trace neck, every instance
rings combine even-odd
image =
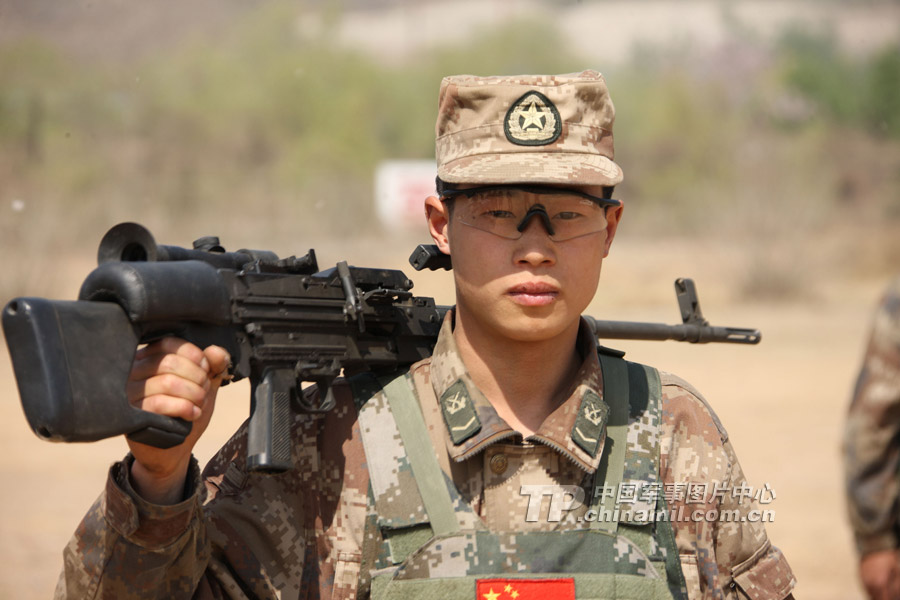
[[[538,341],[521,341],[485,332],[457,310],[454,331],[454,338],[462,359],[473,381],[503,419],[514,429],[526,437],[534,433],[564,399],[581,362],[576,347],[579,322],[575,322],[558,335]]]

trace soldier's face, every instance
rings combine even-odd
[[[527,220],[520,239],[508,239],[460,222],[456,215],[463,212],[456,206],[451,217],[447,205],[429,197],[426,206],[433,237],[440,248],[451,254],[457,295],[457,320],[462,319],[467,330],[472,329],[484,334],[520,341],[541,341],[577,329],[578,319],[594,295],[599,278],[603,259],[608,254],[622,211],[621,207],[607,208],[607,227],[601,231],[562,241],[552,241],[540,217]],[[603,194],[600,188],[578,187],[582,191],[594,195]],[[530,201],[539,204],[542,198],[521,192]],[[452,201],[456,203],[470,202],[469,198],[459,197]]]

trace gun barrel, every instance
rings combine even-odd
[[[684,341],[694,343],[706,343],[715,342],[724,343],[757,344],[761,341],[761,333],[755,329],[750,329],[690,324],[671,325],[662,323],[615,321],[600,320],[585,315],[585,318],[599,339],[667,340]]]

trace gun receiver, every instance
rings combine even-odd
[[[168,336],[179,336],[201,347],[217,344],[230,352],[232,380],[251,379],[251,413],[248,428],[248,467],[255,471],[278,472],[291,468],[291,411],[324,412],[335,406],[331,386],[336,377],[366,371],[385,375],[431,355],[447,307],[436,306],[432,298],[412,296],[413,283],[399,270],[352,267],[341,261],[333,268],[319,272],[315,253],[282,259],[270,251],[244,250],[226,252],[215,237],[200,238],[191,249],[157,244],[148,230],[132,222],[114,226],[99,243],[98,266],[83,282],[77,302],[28,297],[12,299],[3,310],[2,322],[26,417],[39,438],[65,442],[92,441],[123,434],[136,441],[167,449],[182,442],[192,429],[189,422],[143,411],[129,404],[124,393],[137,346]],[[702,316],[692,280],[682,279],[675,282],[684,323],[676,325],[587,320],[599,338],[758,343],[761,335],[755,330],[712,327]],[[450,259],[432,246],[420,246],[409,259],[416,269],[451,268]],[[318,399],[312,402],[300,391],[303,381],[318,384]]]

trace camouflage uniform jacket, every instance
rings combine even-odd
[[[860,554],[898,548],[898,514],[900,498],[900,393],[900,277],[889,287],[876,312],[870,339],[855,388],[846,423],[844,446],[846,485],[850,520]]]
[[[370,483],[357,413],[348,385],[336,387],[337,407],[324,415],[296,414],[294,426],[293,470],[278,476],[250,474],[245,471],[246,425],[219,451],[201,476],[195,463],[190,474],[184,501],[174,506],[154,506],[138,498],[128,482],[129,458],[111,468],[105,491],[87,514],[64,552],[64,570],[57,589],[57,598],[277,598],[352,598],[368,596],[369,577],[363,555],[378,534],[365,526],[373,512]],[[440,465],[475,512],[490,530],[550,529],[558,525],[544,511],[537,521],[526,520],[528,496],[521,494],[522,485],[589,485],[601,459],[603,434],[595,452],[589,454],[573,442],[571,434],[585,390],[602,395],[601,375],[594,339],[583,327],[579,348],[584,359],[568,398],[547,418],[536,434],[525,441],[502,421],[469,379],[446,321],[433,356],[412,366],[410,372]],[[746,516],[754,507],[747,495],[713,494],[713,488],[729,491],[745,479],[724,429],[705,401],[686,382],[662,372],[659,478],[671,510],[689,513],[698,508],[684,492],[686,484],[708,485],[707,503],[701,504],[702,512],[734,510]],[[728,598],[781,599],[789,596],[796,581],[782,553],[770,543],[761,522],[673,521],[676,543],[690,598]],[[461,378],[466,381],[481,427],[457,445],[443,418],[442,404],[453,400],[449,388]]]

